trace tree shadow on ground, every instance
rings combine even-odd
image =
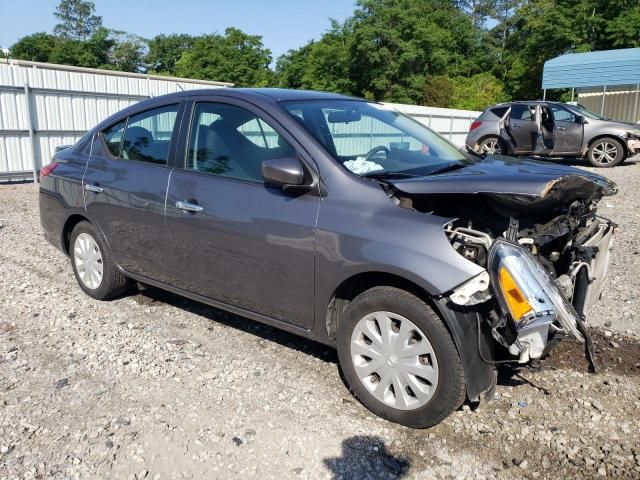
[[[405,477],[411,465],[409,458],[394,455],[387,451],[384,441],[376,436],[353,436],[342,441],[342,452],[340,457],[327,458],[322,461],[332,473],[332,479],[399,479]]]

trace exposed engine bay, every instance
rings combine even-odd
[[[582,320],[600,296],[607,269],[615,224],[597,214],[597,203],[603,196],[616,194],[615,184],[598,182],[586,176],[569,175],[548,181],[540,186],[538,193],[468,192],[407,193],[402,191],[402,185],[399,181],[387,192],[392,200],[402,207],[453,219],[443,228],[452,246],[463,258],[484,268],[485,272],[455,289],[450,295],[450,301],[462,308],[477,309],[479,321],[488,322],[494,339],[503,348],[497,350],[502,358],[510,358],[521,363],[544,356],[563,336],[590,343]]]

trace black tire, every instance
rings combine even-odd
[[[497,155],[503,154],[505,150],[503,145],[499,138],[494,136],[489,137],[485,138],[478,144],[477,152],[481,154],[485,153],[489,153]],[[492,148],[493,152],[484,151],[486,147],[490,146],[491,144],[495,144],[497,150]]]
[[[622,144],[619,140],[609,137],[605,137],[597,140],[591,144],[587,152],[587,159],[592,166],[600,168],[610,168],[621,164],[625,159],[626,153]],[[607,145],[612,146],[616,149],[616,154],[612,158],[608,158],[602,154],[602,151],[608,149]]]
[[[82,221],[75,226],[70,237],[69,250],[72,267],[77,281],[82,290],[88,295],[95,299],[102,300],[106,300],[122,294],[130,287],[130,280],[121,273],[112,257],[101,236],[97,234],[92,224],[87,221]],[[82,281],[76,266],[75,255],[75,246],[77,237],[82,233],[87,234],[92,237],[99,249],[102,259],[102,282],[95,288],[90,288]]]
[[[427,428],[439,423],[462,405],[466,394],[463,366],[451,335],[435,311],[425,302],[409,292],[397,288],[384,286],[372,288],[359,295],[350,303],[341,316],[338,328],[337,350],[343,375],[353,394],[364,406],[377,415],[388,420],[408,427],[419,428]],[[367,315],[377,311],[390,312],[400,315],[415,324],[431,345],[436,356],[438,368],[438,381],[433,395],[426,404],[412,410],[404,410],[393,407],[376,398],[363,384],[356,372],[351,355],[351,337],[357,323]]]

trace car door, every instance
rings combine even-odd
[[[549,104],[555,123],[554,134],[555,132],[555,138],[553,154],[579,154],[581,150],[583,140],[584,128],[582,118],[576,115],[567,109],[557,104]]]
[[[262,111],[240,100],[214,98],[195,102],[191,108],[190,127],[177,154],[177,161],[182,160],[182,168],[176,167],[170,178],[167,199],[164,252],[167,281],[180,288],[206,297],[278,320],[309,328],[313,326],[314,284],[314,243],[320,196],[315,192],[302,194],[289,192],[264,184],[261,172],[262,160],[302,155],[300,147],[291,136]]]
[[[161,106],[129,116],[109,126],[94,137],[93,148],[83,180],[85,206],[88,216],[104,234],[115,259],[122,268],[129,272],[153,278],[158,275],[161,261],[160,250],[164,221],[164,212],[166,189],[171,169],[169,159],[174,140],[176,121],[180,113],[180,103]]]
[[[511,110],[507,127],[515,144],[515,152],[524,154],[533,152],[536,139],[537,131],[535,119],[535,107],[525,104],[516,103],[511,105]]]

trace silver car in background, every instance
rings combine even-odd
[[[606,119],[578,105],[546,101],[521,101],[498,104],[487,108],[472,124],[466,140],[466,147],[470,150],[479,153],[518,155],[535,155],[545,157],[563,157],[586,158],[594,167],[614,167],[640,151],[640,125],[614,121]]]

